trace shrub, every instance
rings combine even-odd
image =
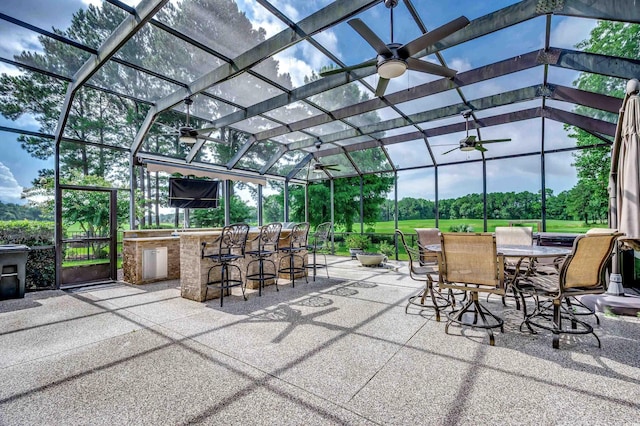
[[[55,287],[55,258],[54,237],[54,222],[29,221],[25,220],[23,221],[10,221],[0,222],[0,244],[21,244],[32,248],[28,253],[26,269],[26,281],[25,285],[27,290],[51,288]]]
[[[345,243],[348,248],[358,248],[366,251],[366,249],[370,246],[371,242],[370,238],[366,235],[353,233],[345,237]]]
[[[474,232],[474,230],[472,226],[467,224],[460,224],[456,225],[452,225],[449,229],[450,232]]]
[[[389,257],[393,256],[395,253],[395,247],[385,241],[381,241],[379,245],[379,252]]]

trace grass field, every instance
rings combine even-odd
[[[584,233],[591,228],[607,228],[607,223],[600,224],[586,225],[581,221],[546,220],[546,232],[559,233]],[[448,232],[452,226],[468,225],[472,227],[475,232],[483,232],[484,227],[484,223],[482,219],[457,219],[455,220],[440,220],[438,228],[444,232]],[[414,228],[431,228],[435,227],[435,220],[422,220],[413,220],[399,221],[398,225],[399,229],[406,233],[415,233]],[[375,233],[394,233],[395,229],[395,224],[392,220],[388,222],[376,222],[375,229]],[[493,232],[497,226],[509,226],[509,220],[487,220],[487,232]],[[532,226],[537,233],[537,221],[533,220],[528,222],[524,226]]]

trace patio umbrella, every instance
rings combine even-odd
[[[638,94],[640,87],[638,80],[632,79],[627,84],[626,94],[620,112],[611,158],[611,170],[609,186],[610,194],[610,227],[617,229],[624,234],[621,244],[626,248],[640,249],[640,98]],[[619,273],[618,253],[616,253],[612,267],[611,288],[609,293],[624,294]]]

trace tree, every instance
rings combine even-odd
[[[573,154],[575,160],[574,164],[578,175],[578,183],[574,189],[569,192],[568,203],[575,208],[585,208],[581,218],[587,223],[589,217],[593,220],[606,220],[608,208],[608,193],[607,189],[610,170],[610,149],[606,147],[595,148],[583,149]],[[608,21],[598,21],[597,25],[591,32],[589,39],[578,43],[576,47],[587,52],[636,59],[640,48],[640,25]],[[573,84],[581,89],[623,98],[626,80],[597,74],[582,73]],[[590,146],[602,143],[599,139],[581,129],[570,126],[564,127],[571,132],[569,136],[575,139],[577,146]],[[618,118],[610,113],[580,106],[575,109],[580,114],[615,122]],[[587,193],[589,200],[584,199]]]
[[[195,227],[217,227],[224,226],[225,222],[224,213],[224,200],[222,200],[218,208],[202,209],[192,209],[190,212],[190,220],[194,223]],[[230,217],[231,223],[241,222],[245,222],[252,214],[251,208],[244,203],[237,195],[231,195],[230,212]]]

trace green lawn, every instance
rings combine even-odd
[[[596,227],[601,228],[606,228],[608,224],[600,224],[586,225],[581,221],[547,220],[547,227],[546,232],[569,233],[585,233],[588,229]],[[482,232],[484,227],[483,219],[458,219],[454,220],[440,220],[438,226],[441,231],[448,232],[452,226],[469,225],[473,228],[475,232]],[[415,233],[414,228],[431,228],[435,227],[435,220],[413,220],[399,221],[398,225],[399,229],[406,233]],[[375,229],[376,233],[395,233],[395,225],[393,221],[387,222],[376,222]],[[493,232],[496,226],[509,226],[509,220],[488,220],[487,223],[488,232]],[[535,222],[538,222],[532,219],[531,224],[527,223],[527,226],[532,226],[537,233]]]

